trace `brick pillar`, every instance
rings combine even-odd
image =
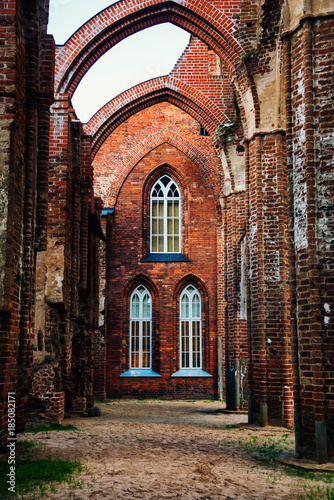
[[[326,44],[326,35],[333,32],[333,19],[320,20],[304,19],[298,29],[292,34],[287,35],[290,40],[290,79],[292,93],[291,114],[292,134],[291,147],[294,199],[294,233],[296,276],[296,302],[300,400],[299,419],[297,427],[298,451],[308,457],[324,462],[328,460],[328,428],[328,424],[333,418],[333,405],[328,396],[328,383],[333,373],[331,357],[333,350],[329,348],[328,339],[333,337],[333,326],[324,320],[325,303],[329,304],[332,299],[327,283],[333,284],[333,269],[326,265],[322,267],[319,251],[328,241],[333,253],[333,213],[330,200],[333,195],[330,190],[333,184],[328,174],[328,165],[333,163],[333,149],[329,144],[325,146],[329,131],[333,123],[333,109],[326,104],[326,99],[333,82],[333,50],[327,52],[331,45]],[[317,68],[321,69],[324,80],[317,78]]]
[[[292,289],[292,270],[291,199],[288,189],[288,178],[285,165],[286,153],[284,132],[278,131],[274,133],[261,134],[254,137],[250,143],[249,190],[249,217],[250,285],[250,344],[252,363],[251,392],[251,413],[250,420],[265,425],[269,422],[290,427],[292,423],[290,413],[285,414],[282,404],[283,387],[288,387],[290,395],[293,388],[293,365],[296,369],[293,359],[293,321],[291,305]]]
[[[250,215],[249,219],[250,273],[250,307],[251,317],[249,318],[251,325],[250,339],[252,363],[252,383],[250,396],[251,400],[250,408],[252,413],[250,417],[250,421],[259,422],[263,426],[267,425],[268,421],[268,413],[267,390],[266,382],[267,376],[266,349],[265,308],[264,265],[264,238],[263,233],[264,227],[263,212],[261,154],[262,147],[261,146],[262,138],[258,134],[249,145],[249,209]]]

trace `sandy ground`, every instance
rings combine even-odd
[[[216,409],[223,409],[220,402],[149,401],[121,400],[99,405],[102,412],[102,417],[65,419],[65,424],[73,424],[80,430],[73,432],[56,432],[21,435],[20,439],[32,439],[42,444],[42,452],[48,456],[60,458],[80,459],[85,464],[85,470],[78,478],[82,487],[63,485],[59,486],[57,492],[48,495],[48,499],[130,499],[151,500],[174,499],[190,500],[253,499],[296,499],[300,491],[296,480],[269,469],[253,459],[238,443],[239,437],[246,439],[255,434],[259,436],[280,436],[287,433],[285,429],[269,427],[264,429],[247,425],[247,415],[216,413]],[[240,423],[241,427],[229,428]]]

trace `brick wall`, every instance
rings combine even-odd
[[[107,283],[107,396],[135,395],[170,397],[203,397],[215,395],[217,391],[216,328],[216,219],[214,198],[211,189],[203,181],[199,171],[189,159],[170,145],[161,145],[140,161],[128,176],[120,191],[115,209],[112,243],[107,263],[109,269]],[[140,262],[149,252],[148,242],[149,232],[149,190],[148,185],[152,171],[157,176],[156,169],[165,163],[171,167],[162,168],[161,173],[170,173],[177,181],[182,194],[182,227],[183,252],[191,262],[162,263]],[[203,379],[171,378],[171,374],[179,370],[178,355],[178,303],[180,291],[185,279],[197,286],[201,292],[203,305],[203,369],[212,374],[213,378]],[[119,378],[119,375],[129,369],[129,301],[132,290],[142,282],[148,287],[152,294],[153,306],[153,370],[161,374],[161,378],[146,379]]]

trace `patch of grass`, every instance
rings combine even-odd
[[[215,403],[217,401],[214,399],[210,399],[212,400],[204,400],[203,403],[207,403],[207,404],[211,403]]]
[[[252,436],[249,438],[239,438],[238,442],[241,447],[251,454],[251,458],[258,460],[264,464],[268,465],[273,463],[277,456],[284,451],[293,450],[293,443],[292,436],[287,434],[282,436],[270,436],[266,437],[256,436]]]
[[[334,484],[334,473],[328,472],[329,473],[324,473],[316,471],[311,471],[298,469],[292,468],[294,467],[285,466],[284,469],[286,473],[290,476],[312,481],[321,481],[325,483],[332,484]]]
[[[80,473],[82,470],[82,465],[79,461],[61,460],[25,460],[21,462],[17,462],[15,466],[15,493],[8,490],[9,484],[7,483],[9,470],[9,464],[0,464],[0,499],[24,497],[22,496],[36,490],[34,497],[41,498],[49,491],[55,491],[54,485],[49,483],[55,482],[60,483],[65,482],[69,484],[73,481],[71,476],[75,473]]]
[[[334,498],[334,487],[325,486],[319,485],[313,486],[307,485],[303,485],[303,489],[308,490],[298,496],[298,500],[333,500]]]
[[[40,444],[32,440],[26,440],[22,441],[18,441],[18,446],[23,448],[24,449],[29,449],[40,446],[38,445]]]
[[[25,430],[24,429],[24,433],[37,433],[41,432],[68,431],[77,431],[78,429],[74,426],[70,424],[68,425],[63,425],[56,423],[51,423],[49,424],[28,424]]]

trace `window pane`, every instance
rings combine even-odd
[[[131,325],[131,356],[130,367],[133,368],[139,368],[139,321],[133,321]]]
[[[189,322],[185,321],[187,322],[181,322],[181,368],[189,368],[190,357],[189,356]]]
[[[195,318],[200,318],[200,299],[198,295],[197,294],[193,296],[192,303],[192,317]]]
[[[146,321],[148,322],[143,322],[142,341],[142,368],[150,368],[150,322]]]
[[[152,234],[157,234],[157,219],[153,219],[152,222]]]
[[[173,234],[173,219],[168,218],[167,221],[167,234],[169,235]]]
[[[135,294],[132,299],[131,317],[134,318],[139,318],[139,305],[140,303],[139,298],[137,294]]]
[[[159,252],[163,253],[164,251],[164,240],[163,236],[159,236],[158,239],[158,252]]]
[[[155,217],[157,216],[157,201],[152,201],[152,216]]]
[[[164,203],[163,201],[159,201],[159,209],[158,207],[159,213],[159,217],[164,217]]]
[[[183,295],[182,299],[181,300],[181,318],[189,318],[189,300],[187,295]]]
[[[171,253],[174,251],[173,244],[173,237],[169,236],[168,235],[167,242],[167,250],[170,254]]]
[[[180,252],[179,237],[177,236],[178,237],[174,237],[174,251],[175,253],[179,253]]]
[[[164,233],[164,221],[163,219],[159,219],[158,222],[158,233],[159,235],[163,235]]]
[[[179,233],[179,219],[174,219],[174,234],[178,235]]]
[[[147,293],[144,297],[143,302],[143,318],[150,318],[151,316],[151,300],[148,294]]]
[[[152,236],[152,252],[156,252],[158,251],[157,246],[157,238],[156,236]]]
[[[179,217],[179,201],[174,201],[174,217]]]
[[[168,185],[171,180],[168,176],[165,176],[161,178],[160,181],[165,187]]]
[[[192,341],[193,363],[193,368],[200,368],[200,324],[197,320],[192,323]]]
[[[167,204],[167,213],[168,217],[172,217],[173,215],[173,208],[174,202],[172,201],[168,201]]]

